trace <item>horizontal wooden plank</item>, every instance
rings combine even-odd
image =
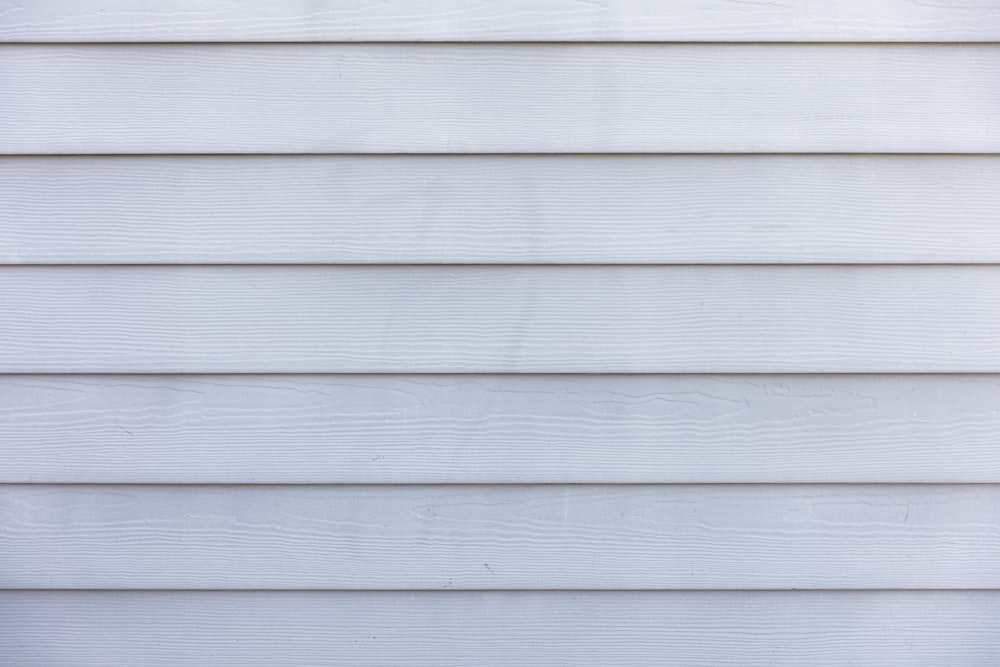
[[[7,310],[0,324],[0,372],[754,372],[1000,372],[1000,270],[989,266],[881,267],[809,266],[679,267],[646,266],[486,267],[257,266],[79,267],[6,267],[0,270],[0,300]]]
[[[718,0],[612,0],[596,3],[561,0],[509,0],[487,3],[470,0],[439,0],[416,3],[405,0],[347,3],[335,0],[278,3],[265,0],[247,0],[237,3],[192,3],[186,0],[161,0],[136,3],[129,0],[38,0],[26,4],[11,3],[0,15],[0,41],[250,41],[511,40],[580,40],[891,41],[1000,41],[1000,12],[989,3],[917,3],[900,0],[841,0],[837,2],[735,3]]]
[[[996,233],[996,211],[1000,209],[1000,158],[980,156],[576,156],[244,156],[0,157],[0,182],[5,205],[0,211],[0,262],[27,263],[834,263],[1000,262],[1000,236]]]
[[[839,485],[630,485],[262,486],[0,485],[0,546],[5,559],[0,581],[2,588],[285,589],[732,589],[1000,588],[1000,530],[1000,487],[989,485],[915,485],[861,486]]]
[[[996,112],[996,73],[1000,67],[1000,45],[873,45],[441,44],[345,44],[189,45],[7,45],[0,48],[0,86],[6,94],[0,109],[0,153],[272,153],[755,152],[1000,152],[1000,116]]]
[[[317,592],[45,592],[0,592],[0,651],[18,667],[212,666],[313,667],[330,661],[362,667],[396,665],[519,667],[524,665],[640,667],[652,664],[697,667],[840,667],[845,664],[919,667],[994,667],[1000,659],[1000,598],[994,592],[681,592],[514,592],[335,593]]]
[[[1000,377],[958,375],[850,376],[546,376],[542,375],[428,376],[0,376],[0,482],[290,483],[763,482],[1000,482]]]

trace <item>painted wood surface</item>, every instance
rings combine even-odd
[[[520,44],[460,45],[380,44],[146,45],[7,45],[0,48],[0,153],[253,153],[784,152],[1000,153],[1000,117],[996,112],[996,73],[1000,67],[1000,45],[804,45]]]
[[[1000,659],[1000,601],[994,592],[882,592],[765,593],[555,592],[345,593],[285,592],[0,592],[0,651],[18,667],[131,667],[136,664],[167,667],[267,666],[308,667],[332,663],[364,666],[456,666],[519,667],[526,665],[639,667],[652,664],[702,667],[840,667],[845,664],[926,667],[994,667]]]
[[[598,3],[567,0],[509,0],[485,3],[468,0],[345,2],[334,0],[290,1],[246,0],[239,2],[173,0],[139,3],[127,0],[42,0],[20,3],[9,0],[0,15],[0,41],[265,41],[564,40],[853,41],[1000,41],[1000,12],[994,4],[969,2],[916,3],[903,0],[840,0],[826,3],[806,0],[779,3],[712,0],[611,0]]]
[[[814,266],[674,267],[650,266],[495,267],[247,266],[190,267],[5,267],[0,274],[0,298],[8,314],[0,323],[0,372],[561,372],[1000,372],[1000,270],[993,266],[877,267]]]
[[[0,261],[11,263],[742,263],[905,263],[998,262],[1000,251],[996,212],[1000,209],[1000,158],[980,156],[462,156],[246,156],[0,157]]]
[[[1000,487],[989,485],[832,485],[517,485],[278,486],[0,485],[0,545],[4,559],[0,588],[267,589],[883,589],[1000,588]]]
[[[986,375],[674,376],[557,375],[117,376],[0,376],[0,482],[173,483],[541,483],[730,482],[1000,482],[1000,378]]]
[[[1000,271],[998,264],[1000,7],[892,0],[768,4],[703,0],[336,2],[58,0],[0,3],[0,42],[0,57],[0,264],[0,278],[0,662],[16,665],[444,665],[995,665],[1000,663],[1000,420]]]

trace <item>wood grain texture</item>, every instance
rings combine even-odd
[[[1000,59],[999,46],[546,44],[488,45],[215,44],[211,45],[7,45],[0,48],[0,153],[274,153],[759,152],[1000,152],[1000,120],[996,80]]]
[[[8,0],[0,13],[0,41],[235,41],[523,40],[563,40],[910,41],[1000,41],[1000,10],[989,3],[961,2],[918,3],[901,0],[840,0],[828,3],[810,1],[733,3],[720,0],[611,0],[598,3],[563,0],[508,0],[488,3],[465,0],[346,2],[335,0],[290,1],[246,0],[239,2],[173,0],[139,3],[127,0],[36,0],[27,4]]]
[[[79,267],[7,267],[0,271],[0,298],[7,315],[0,323],[0,372],[579,372],[1000,372],[1000,269],[988,266],[913,267],[775,266],[716,267],[608,266],[438,267],[294,266]]]
[[[754,593],[450,592],[446,593],[194,592],[0,592],[0,651],[17,667],[131,667],[138,664],[154,667],[313,667],[319,664],[348,664],[363,667],[388,666],[520,667],[524,665],[641,667],[653,664],[697,667],[841,667],[845,664],[920,667],[994,667],[1000,659],[1000,600],[994,592],[846,592]]]
[[[0,261],[15,263],[697,263],[831,263],[1000,262],[996,215],[1000,207],[1000,158],[977,156],[465,156],[246,156],[0,157]]]
[[[916,485],[862,486],[732,485],[276,486],[0,485],[0,551],[4,558],[0,588],[278,589],[725,589],[1000,588],[1000,487],[989,485]]]
[[[1000,380],[995,376],[908,375],[904,376],[527,376],[505,375],[465,376],[240,376],[0,376],[0,482],[259,483],[790,482],[1000,482]]]

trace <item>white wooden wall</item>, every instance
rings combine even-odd
[[[989,3],[874,1],[752,3],[717,0],[505,1],[43,0],[0,4],[0,665],[19,667],[403,665],[984,666],[1000,665],[1000,8]]]

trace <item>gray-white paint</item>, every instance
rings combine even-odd
[[[161,156],[0,157],[0,261],[11,263],[598,263],[933,263],[1000,261],[1000,234],[996,233],[1000,196],[1000,159],[994,156],[639,155],[251,156]]]
[[[17,665],[71,665],[75,667],[202,667],[207,665],[233,667],[313,667],[318,664],[349,664],[363,667],[495,665],[501,667],[531,665],[644,667],[651,664],[696,667],[842,667],[846,664],[921,667],[994,667],[1000,659],[1000,597],[993,591],[705,592],[392,592],[338,593],[316,592],[48,592],[0,592],[0,651]]]
[[[994,665],[999,662],[1000,430],[1000,309],[998,9],[983,3],[917,3],[898,0],[769,3],[702,0],[339,2],[48,0],[0,4],[0,41],[0,64],[0,364],[0,590],[0,661],[24,667],[168,665],[894,665]]]
[[[0,585],[10,588],[258,589],[381,589],[404,590],[490,589],[993,589],[1000,588],[1000,488],[996,485],[543,485],[264,485],[182,486],[160,485],[0,485],[0,550],[5,560]]]
[[[418,592],[50,592],[0,592],[0,652],[16,665],[91,667],[249,667],[314,667],[319,664],[345,664],[366,667],[440,667],[552,665],[570,667],[674,665],[682,667],[841,667],[845,664],[920,667],[994,667],[1000,659],[1000,597],[994,592],[860,591],[830,592]]]
[[[148,45],[7,45],[0,47],[0,153],[345,153],[813,152],[1000,153],[1000,119],[996,112],[1000,46],[986,45],[478,44],[278,44]]]
[[[8,372],[614,372],[999,372],[1000,363],[1000,271],[991,266],[519,266],[170,266],[0,267],[0,296],[10,316],[0,323],[0,370]]]
[[[534,40],[747,41],[997,41],[1000,36],[1000,9],[987,2],[915,2],[904,0],[862,0],[763,2],[735,2],[723,0],[605,0],[596,3],[573,0],[505,0],[496,3],[477,0],[381,0],[377,2],[333,0],[243,0],[239,2],[173,0],[139,3],[128,0],[37,0],[23,3],[12,2],[0,16],[0,40],[13,41],[398,41],[530,41]]]
[[[533,483],[1000,482],[1000,378],[994,375],[351,375],[154,375],[0,376],[0,482],[173,483]]]

